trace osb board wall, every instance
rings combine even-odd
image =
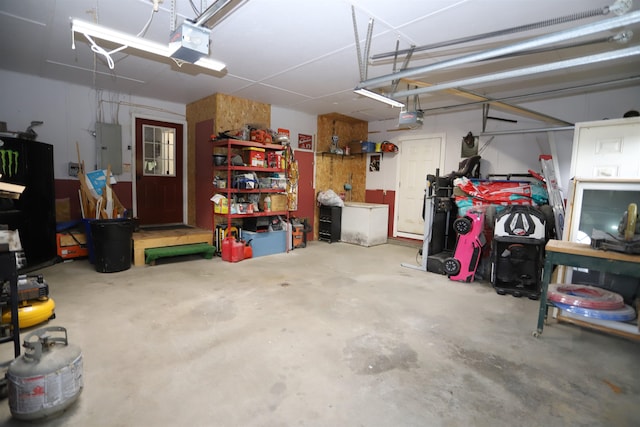
[[[330,189],[339,194],[345,192],[346,200],[351,201],[364,202],[366,191],[365,185],[366,173],[358,173],[360,169],[366,170],[366,155],[358,155],[346,156],[318,153],[316,159],[316,187],[317,191],[324,191]],[[344,184],[351,184],[352,189],[350,194],[344,190]]]
[[[330,154],[331,136],[335,134],[339,139],[338,145],[342,148],[349,143],[352,149],[361,141],[367,140],[368,130],[368,123],[364,121],[339,114],[333,113],[325,115],[318,116],[318,129],[316,163],[316,188],[318,192],[331,189],[337,193],[345,193],[345,200],[349,201],[364,202],[366,190],[365,186],[366,178],[367,158],[366,154],[357,154],[349,156]],[[314,229],[314,238],[318,239],[318,211],[316,210]],[[344,185],[351,183],[352,190],[348,192],[344,190]]]
[[[222,94],[216,94],[215,129],[216,133],[228,130],[240,129],[247,124],[252,124],[259,125],[270,128],[271,114],[271,108],[270,104],[266,104]]]
[[[336,134],[339,138],[338,145],[341,149],[348,145],[353,149],[359,147],[360,141],[366,141],[368,134],[368,123],[364,121],[340,114],[336,113],[329,114],[318,116],[317,152],[329,152],[332,142],[332,135]]]
[[[224,131],[242,128],[246,124],[262,124],[270,128],[270,105],[223,94],[215,94],[186,105],[186,113],[188,133],[187,171],[188,189],[195,189],[195,159],[196,123],[213,118],[214,122],[214,128],[210,133],[215,134]],[[193,226],[196,222],[196,209],[195,190],[189,190],[187,200],[188,206],[187,223]]]

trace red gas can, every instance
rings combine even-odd
[[[231,237],[226,237],[222,243],[222,260],[230,262],[236,262],[244,260],[244,245],[242,242],[238,242],[235,238]]]

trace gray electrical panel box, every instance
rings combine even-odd
[[[122,132],[120,124],[112,124],[96,122],[96,136],[98,161],[99,169],[106,169],[110,166],[111,170],[111,174],[116,175],[122,174]]]

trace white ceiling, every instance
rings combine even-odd
[[[364,51],[368,22],[373,20],[370,56],[395,50],[397,40],[400,49],[448,41],[601,8],[613,4],[614,0],[249,0],[212,29],[210,57],[227,63],[226,72],[218,74],[187,64],[180,68],[170,59],[151,56],[131,49],[114,55],[115,68],[111,71],[102,58],[94,55],[83,36],[76,35],[76,49],[72,50],[71,17],[90,21],[134,35],[140,32],[151,15],[152,0],[3,0],[0,4],[0,68],[107,90],[186,104],[218,92],[313,114],[337,112],[368,121],[398,117],[399,110],[352,93],[360,80],[352,12],[354,6],[361,51]],[[640,84],[640,80],[628,78],[640,75],[640,54],[627,58],[461,88],[493,99],[586,85],[582,92]],[[637,35],[627,44],[609,42],[589,43],[585,46],[554,50],[549,52],[483,61],[410,77],[414,80],[432,84],[631,47],[640,45],[640,24],[629,26]],[[413,68],[567,29],[612,19],[617,15],[610,14],[569,23],[416,53],[408,65]],[[163,44],[169,43],[171,8],[174,3],[178,22],[194,19],[214,1],[163,0],[144,37]],[[417,106],[413,97],[408,100],[410,108],[416,106],[425,110],[468,103],[470,97],[444,92],[421,95]],[[394,71],[393,56],[385,60],[368,61],[368,78],[390,74]],[[623,29],[616,29],[561,43],[575,43],[609,38]],[[416,88],[402,81],[396,90]],[[391,91],[390,82],[375,90]],[[621,83],[590,86],[622,79]],[[528,97],[509,101],[514,106]],[[401,56],[395,69],[402,69]]]

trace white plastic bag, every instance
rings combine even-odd
[[[337,206],[342,207],[344,206],[344,202],[333,190],[329,189],[329,190],[319,192],[317,200],[321,205],[328,206]]]

